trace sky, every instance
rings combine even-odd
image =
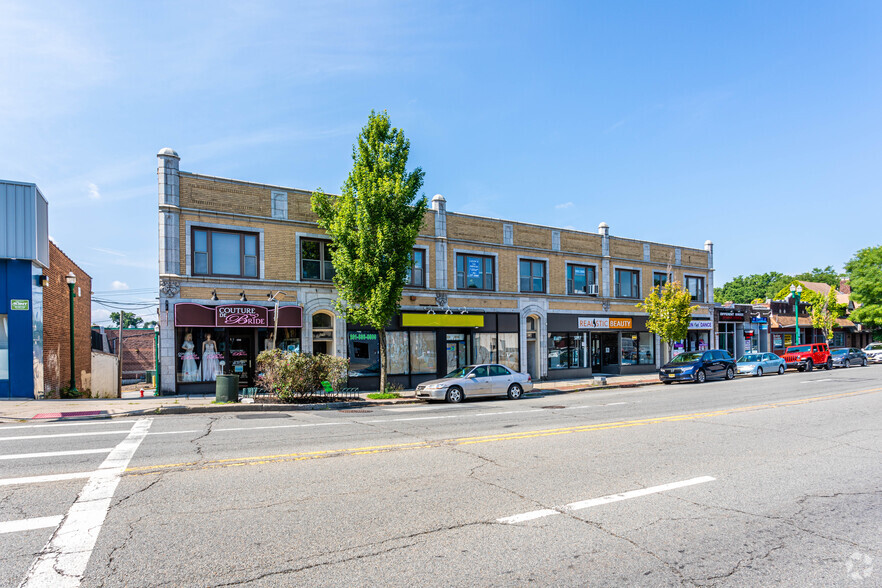
[[[715,243],[715,286],[736,276],[773,271],[794,274],[829,265],[840,270],[858,249],[882,244],[882,164],[882,2],[557,2],[483,1],[149,2],[0,0],[0,179],[37,183],[49,202],[51,238],[92,277],[95,299],[145,303],[139,314],[150,320],[158,283],[157,150],[168,146],[179,152],[183,171],[338,194],[352,164],[352,147],[371,110],[385,111],[411,141],[410,166],[425,171],[424,195],[444,194],[449,210],[594,232],[600,222],[609,223],[611,235],[699,248],[709,239]],[[110,311],[95,302],[93,321],[107,325]]]

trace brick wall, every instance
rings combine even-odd
[[[70,315],[69,311],[70,293],[65,277],[69,272],[73,272],[77,279],[74,289],[74,294],[80,293],[74,300],[75,368],[75,378],[77,389],[84,390],[84,375],[89,381],[91,373],[91,277],[78,266],[54,244],[50,241],[50,267],[46,271],[48,285],[43,289],[44,305],[44,384],[46,393],[55,396],[61,387],[69,385],[70,377]]]
[[[123,329],[122,359],[123,363],[123,380],[140,379],[144,377],[146,371],[155,370],[154,355],[154,329]],[[111,353],[116,354],[117,350],[118,329],[108,328],[105,331],[110,347]]]

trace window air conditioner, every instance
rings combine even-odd
[[[590,295],[597,295],[598,293],[598,285],[596,284],[588,284],[586,287],[586,293]]]

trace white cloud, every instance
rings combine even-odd
[[[52,243],[57,245],[57,241],[56,240],[52,235],[48,235],[48,238]]]
[[[87,188],[88,186],[88,195],[89,199],[96,200],[100,199],[102,197],[96,184],[89,182]]]
[[[129,286],[124,282],[116,280],[114,280],[111,285],[112,290],[128,290]]]
[[[570,201],[569,202],[558,204],[554,207],[557,209],[565,209],[570,208],[574,206],[574,202]]]

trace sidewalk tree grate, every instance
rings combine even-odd
[[[373,412],[372,410],[364,409],[348,409],[344,410],[340,410],[339,412],[344,413],[369,413]]]

